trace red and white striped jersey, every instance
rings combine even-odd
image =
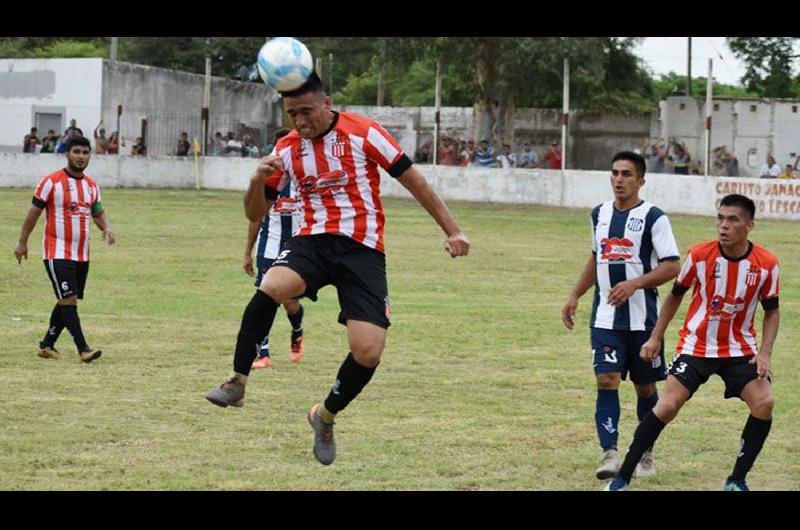
[[[43,259],[61,259],[77,261],[90,261],[89,242],[93,207],[101,201],[100,189],[95,181],[85,175],[80,180],[70,176],[65,170],[61,169],[43,178],[35,190],[33,203],[46,210],[43,244]]]
[[[384,215],[380,198],[380,181],[379,166],[398,178],[412,163],[397,143],[377,122],[351,113],[340,112],[335,114],[330,130],[311,140],[304,139],[294,130],[279,140],[271,154],[280,156],[285,167],[265,179],[265,185],[277,191],[283,188],[291,178],[294,182],[304,210],[297,235],[336,234],[349,237],[368,247],[384,253]]]
[[[754,316],[759,300],[765,309],[778,307],[780,261],[763,247],[751,243],[748,252],[741,258],[734,260],[724,256],[716,240],[699,244],[691,248],[675,284],[674,292],[684,292],[694,285],[690,304],[677,347],[677,354],[687,354],[700,357],[738,357],[754,355],[758,352],[754,322]]]

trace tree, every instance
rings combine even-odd
[[[729,37],[726,42],[735,55],[746,63],[746,70],[742,80],[748,90],[756,93],[762,97],[794,97],[798,95],[793,63],[797,56],[794,52],[794,45],[797,39],[790,37]]]

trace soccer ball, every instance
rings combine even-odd
[[[257,59],[257,67],[259,74],[264,81],[279,92],[290,91],[298,88],[308,79],[313,69],[313,62],[311,54],[303,43],[291,37],[278,37],[270,40],[260,49]]]

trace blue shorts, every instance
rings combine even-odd
[[[258,288],[260,285],[262,280],[268,269],[272,267],[274,259],[259,257],[257,259],[257,265],[255,286]]]
[[[651,362],[647,362],[641,359],[639,355],[642,346],[650,337],[651,331],[625,331],[590,328],[593,365],[596,375],[606,373],[620,373],[623,380],[627,378],[627,373],[630,372],[631,380],[636,384],[642,385],[664,380],[667,376],[667,371],[664,359],[664,344],[662,343],[658,358]]]

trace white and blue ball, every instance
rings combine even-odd
[[[279,92],[295,90],[304,84],[313,71],[313,60],[310,52],[306,46],[298,40],[290,37],[278,37],[270,40],[260,49],[257,59],[257,67],[259,74],[264,81]]]

